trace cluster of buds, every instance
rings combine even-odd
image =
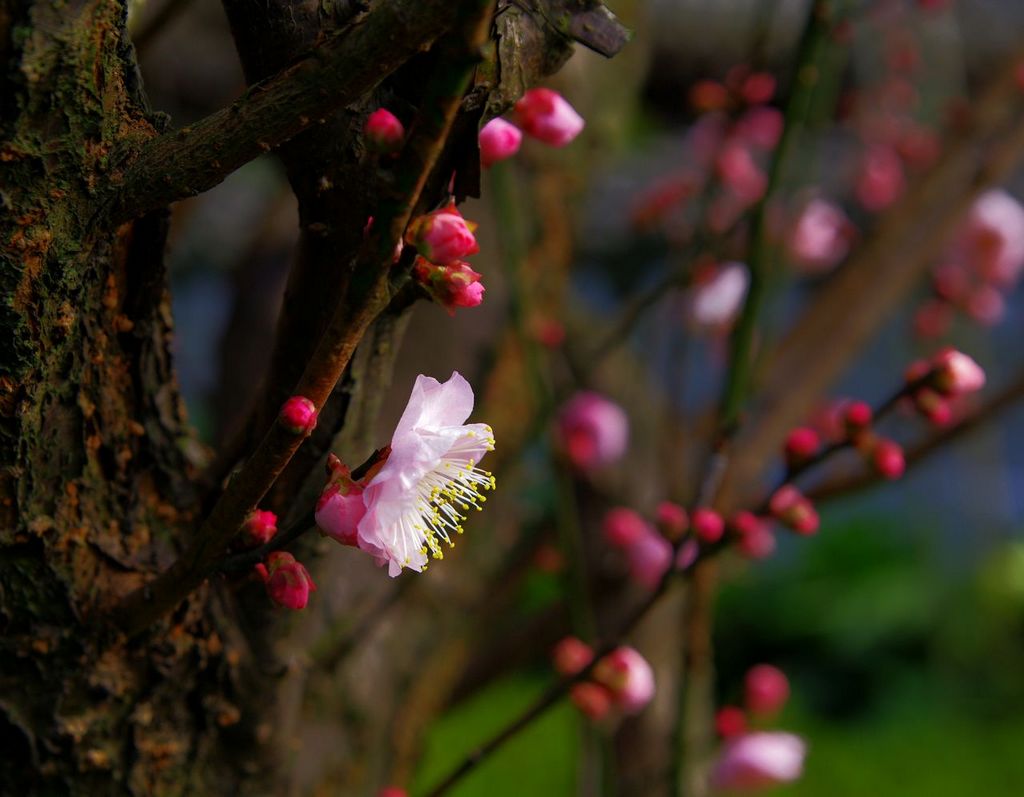
[[[812,535],[818,531],[820,523],[818,514],[811,501],[805,496],[793,484],[786,484],[777,490],[769,499],[769,511],[774,518],[795,532],[802,535]]]
[[[559,412],[556,425],[556,433],[558,446],[573,466],[582,471],[614,463],[624,455],[629,441],[629,425],[627,415],[621,407],[598,393],[591,391],[582,391],[577,393],[564,404]]]
[[[614,712],[621,715],[633,715],[643,710],[655,695],[655,682],[652,668],[643,656],[632,647],[620,646],[599,660],[594,666],[589,678],[573,686],[570,692],[570,699],[583,714],[596,721],[604,719]],[[568,677],[576,675],[589,666],[594,656],[593,649],[576,637],[566,637],[554,648],[552,655],[554,666],[559,673]]]
[[[915,316],[915,330],[921,337],[934,337],[945,334],[958,311],[977,323],[987,326],[997,324],[1005,314],[1006,296],[1017,284],[1024,269],[1024,207],[1011,195],[1000,189],[991,189],[977,198],[942,258],[933,269],[931,274],[932,296],[920,306]]]
[[[414,246],[418,253],[413,269],[413,277],[430,296],[450,314],[454,314],[455,308],[478,306],[483,301],[484,286],[480,281],[481,275],[473,270],[462,258],[477,253],[479,249],[474,233],[476,225],[465,220],[453,202],[445,207],[417,217],[407,227],[404,243]]]
[[[982,390],[985,383],[985,371],[969,356],[952,348],[945,348],[928,360],[920,360],[911,364],[906,374],[910,399],[918,412],[936,425],[943,426],[951,422],[953,415],[952,402],[962,396]]]
[[[550,146],[563,147],[575,139],[582,130],[585,124],[583,119],[563,97],[555,91],[544,88],[535,88],[527,91],[514,107],[519,126],[499,117],[489,121],[480,130],[478,139],[482,165],[486,168],[513,156],[519,151],[524,133]]]
[[[256,564],[255,570],[264,583],[269,597],[275,603],[286,608],[297,610],[305,608],[308,602],[310,592],[315,591],[316,587],[306,568],[287,552],[276,551],[269,554],[265,563]]]
[[[788,700],[790,690],[788,680],[783,672],[774,666],[762,664],[749,669],[744,682],[744,706],[724,706],[716,714],[716,729],[724,744],[713,769],[712,782],[716,789],[739,792],[752,791],[795,781],[802,773],[806,747],[800,738],[786,732],[749,729],[752,722],[763,722],[777,715]]]

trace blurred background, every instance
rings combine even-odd
[[[741,112],[715,104],[741,69],[775,76],[778,85],[757,107],[783,109],[795,88],[793,69],[810,4],[807,0],[611,0],[608,4],[636,36],[611,62],[581,48],[551,82],[588,121],[582,137],[561,151],[528,141],[517,157],[492,169],[462,214],[480,223],[481,253],[472,259],[488,290],[482,306],[450,315],[425,301],[416,304],[380,415],[374,445],[385,445],[419,372],[442,379],[459,369],[477,390],[477,419],[495,427],[497,493],[487,512],[472,518],[458,549],[423,575],[405,574],[393,584],[354,551],[327,551],[346,582],[318,592],[321,628],[295,630],[293,649],[322,651],[323,627],[347,629],[327,647],[327,678],[307,680],[294,783],[295,794],[367,793],[390,778],[423,789],[554,680],[549,653],[557,639],[580,628],[575,558],[584,560],[593,633],[608,627],[620,606],[642,592],[601,537],[602,515],[620,504],[649,515],[663,498],[691,504],[710,445],[711,413],[721,392],[733,314],[699,300],[728,262],[746,262],[749,241],[741,229],[752,206],[704,190],[710,172],[732,179],[712,153]],[[808,740],[805,776],[779,795],[1020,795],[1024,780],[1024,412],[1009,401],[999,415],[914,464],[900,482],[868,485],[821,498],[822,531],[810,540],[779,534],[777,552],[766,561],[723,560],[713,612],[713,706],[738,702],[746,669],[763,661],[781,667],[791,679],[792,700],[773,724]],[[842,263],[803,263],[786,242],[802,206],[819,197],[842,209],[847,249],[858,247],[908,182],[942,156],[944,135],[1024,43],[1024,4],[1004,0],[878,1],[842,3],[844,23],[829,34],[801,134],[767,214],[777,256],[764,316],[763,342],[776,341]],[[259,388],[297,235],[296,207],[280,165],[270,155],[249,164],[211,192],[175,206],[169,256],[179,377],[192,421],[212,449],[222,443]],[[678,699],[673,686],[681,651],[682,593],[672,593],[638,631],[633,642],[652,662],[660,690],[641,716],[596,730],[565,701],[451,791],[459,795],[659,794]],[[1022,295],[1015,282],[958,304],[945,296],[935,271],[854,360],[831,396],[880,401],[898,387],[907,363],[951,342],[985,366],[992,394],[1020,380],[1024,365]],[[131,22],[150,101],[181,127],[230,102],[245,86],[227,24],[218,3],[146,0],[135,5]],[[582,479],[569,473],[550,434],[556,407],[580,385],[598,390],[626,409],[632,427],[627,457]],[[362,742],[351,741],[344,726],[383,701],[390,721]],[[381,662],[410,674],[405,693],[382,698],[368,686]],[[893,438],[909,444],[929,436],[928,425],[908,412],[886,422]],[[436,613],[438,629],[403,647],[403,625]],[[368,749],[359,785],[350,789],[348,755]],[[859,469],[853,453],[822,475],[822,483]],[[1024,173],[1003,185],[1012,196],[1023,196]],[[437,685],[417,690],[418,677]]]

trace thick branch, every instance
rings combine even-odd
[[[424,109],[411,130],[409,141],[396,167],[396,180],[360,255],[347,295],[336,311],[294,392],[312,401],[319,410],[330,395],[370,322],[386,307],[391,295],[390,274],[395,242],[402,236],[415,204],[442,151],[487,34],[491,11],[491,0],[473,0],[462,5],[463,21],[457,33],[442,43],[439,64],[424,99]],[[113,613],[113,622],[128,635],[135,635],[174,608],[217,567],[246,515],[257,505],[296,451],[304,438],[289,432],[278,420],[266,434],[256,451],[230,483],[194,540],[178,561],[149,584],[129,595]]]
[[[212,188],[241,166],[321,121],[325,114],[355,101],[417,53],[424,49],[454,23],[459,5],[448,0],[384,0],[368,15],[330,37],[306,57],[272,77],[251,87],[234,103],[191,126],[150,140],[113,180],[119,186],[111,212],[116,221],[125,220]]]

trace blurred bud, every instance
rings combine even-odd
[[[873,409],[865,402],[857,400],[846,404],[843,411],[843,422],[847,438],[855,438],[868,429],[873,421]]]
[[[689,522],[686,510],[681,506],[671,501],[663,501],[656,507],[655,516],[657,524],[664,535],[671,540],[678,540],[688,530]]]
[[[611,694],[614,702],[624,713],[635,714],[642,710],[652,699],[655,691],[654,673],[649,664],[643,656],[633,648],[621,645],[599,661],[593,671],[594,680],[607,688]]]
[[[801,776],[806,749],[804,742],[797,736],[782,732],[755,732],[741,735],[726,742],[712,772],[711,781],[714,789],[741,792],[758,790],[795,781]]]
[[[716,159],[716,171],[723,184],[745,203],[751,204],[761,199],[767,187],[767,178],[755,161],[749,149],[741,141],[733,139],[723,144]]]
[[[574,466],[582,470],[589,469],[614,462],[624,454],[628,445],[629,425],[625,412],[617,405],[596,392],[582,391],[573,396],[560,410],[557,422],[558,442]]]
[[[953,308],[947,302],[936,299],[924,301],[914,314],[913,323],[914,334],[923,339],[929,339],[939,337],[947,333],[953,321]]]
[[[729,524],[737,536],[737,548],[742,555],[750,559],[765,559],[774,552],[776,545],[775,537],[769,522],[748,511],[740,511],[730,518]]]
[[[872,146],[863,157],[856,183],[856,196],[863,207],[872,212],[880,211],[895,202],[903,192],[905,184],[902,163],[895,151],[887,146]]]
[[[747,728],[747,720],[744,711],[738,707],[734,706],[724,706],[717,711],[715,721],[716,732],[722,739],[728,739],[739,735],[745,732]]]
[[[994,326],[1003,319],[1006,309],[1006,303],[1002,293],[993,286],[986,284],[982,284],[973,289],[966,300],[964,307],[967,314],[976,322],[987,327]]]
[[[767,106],[756,106],[745,111],[736,122],[734,129],[735,136],[751,147],[764,152],[773,151],[778,144],[785,124],[782,112],[775,108]]]
[[[599,721],[608,715],[612,705],[612,697],[608,689],[598,684],[586,682],[574,685],[571,689],[569,695],[571,701],[583,714],[592,720]]]
[[[249,543],[253,545],[263,545],[270,541],[277,532],[277,517],[275,512],[257,509],[249,514],[243,526],[243,530]]]
[[[871,453],[871,463],[874,470],[885,479],[894,480],[898,479],[905,473],[905,460],[902,447],[893,441],[883,438],[878,438],[873,445]]]
[[[795,486],[786,484],[774,493],[769,502],[769,507],[773,516],[787,526],[798,533],[806,535],[814,534],[819,529],[819,517],[812,504]]]
[[[286,429],[296,435],[309,435],[316,426],[317,418],[317,410],[312,401],[302,396],[293,396],[286,401],[279,412],[279,420]]]
[[[809,460],[818,452],[820,445],[820,437],[815,429],[808,427],[797,427],[790,432],[786,439],[784,448],[787,465],[794,466],[799,465]]]
[[[297,610],[305,608],[308,602],[309,593],[316,590],[316,586],[304,566],[289,553],[277,551],[269,554],[265,565],[260,562],[255,569],[264,582],[269,597],[276,603],[287,608]]]
[[[712,544],[720,540],[724,533],[725,526],[724,521],[719,513],[709,508],[702,507],[694,510],[692,514],[692,526],[695,536],[703,542],[708,544]]]
[[[913,399],[916,409],[932,423],[938,426],[946,426],[952,421],[952,409],[948,400],[933,390],[926,388],[920,388],[915,392]]]
[[[975,392],[982,389],[986,381],[983,369],[969,356],[952,348],[948,348],[939,352],[932,360],[933,373],[932,386],[941,394],[949,397]]]
[[[589,665],[593,657],[593,651],[591,647],[574,636],[569,636],[562,639],[555,647],[552,652],[552,658],[554,666],[557,672],[565,676],[574,676]]]
[[[690,88],[689,97],[690,103],[694,110],[700,113],[721,110],[727,107],[729,103],[729,93],[726,87],[718,81],[707,79],[696,81]]]
[[[755,72],[747,77],[742,83],[740,90],[740,95],[745,102],[752,105],[759,105],[769,102],[774,95],[776,88],[776,80],[772,74],[764,72]]]
[[[654,589],[658,584],[665,573],[672,565],[672,545],[663,537],[648,526],[641,536],[623,549],[626,557],[631,578],[646,589]]]
[[[565,146],[577,137],[584,127],[584,120],[562,96],[553,90],[542,88],[529,89],[516,104],[515,108],[522,130],[527,134],[547,144],[557,147]]]
[[[736,262],[727,262],[701,275],[690,291],[691,318],[700,326],[713,328],[726,326],[731,323],[741,308],[749,286],[749,273],[746,265]]]
[[[626,547],[638,541],[642,536],[651,532],[647,523],[638,513],[628,508],[619,507],[609,510],[605,515],[602,526],[605,538],[611,545],[618,547]]]
[[[369,115],[364,128],[364,132],[367,144],[372,150],[384,154],[391,154],[396,152],[401,148],[405,133],[402,123],[390,112],[384,108],[380,108]]]
[[[761,664],[750,668],[745,677],[744,688],[746,708],[753,714],[762,715],[771,715],[777,713],[785,704],[789,697],[790,691],[788,679],[780,669],[768,664]]]
[[[415,247],[422,256],[432,263],[439,264],[447,264],[478,252],[479,247],[473,233],[476,225],[465,220],[453,202],[444,208],[420,216],[410,222],[405,233],[405,242]]]
[[[521,145],[522,133],[516,126],[499,117],[491,120],[481,128],[478,138],[482,165],[486,168],[490,168],[493,164],[511,157],[517,153]]]
[[[794,223],[787,240],[787,249],[794,264],[804,273],[818,274],[830,271],[847,255],[854,234],[853,226],[843,211],[831,202],[815,198],[805,205]]]
[[[437,265],[423,257],[417,256],[412,273],[414,279],[422,286],[435,302],[445,309],[450,315],[454,315],[456,308],[469,308],[479,306],[482,302],[485,288],[480,281],[482,275],[472,269],[467,262],[458,260],[442,265]]]

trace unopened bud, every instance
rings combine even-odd
[[[384,154],[391,154],[396,152],[401,148],[405,133],[402,123],[388,110],[380,108],[369,115],[364,128],[364,133],[368,146],[375,151]]]
[[[287,400],[280,410],[279,419],[283,426],[296,435],[309,435],[317,425],[317,410],[312,401],[302,396],[293,396]]]

